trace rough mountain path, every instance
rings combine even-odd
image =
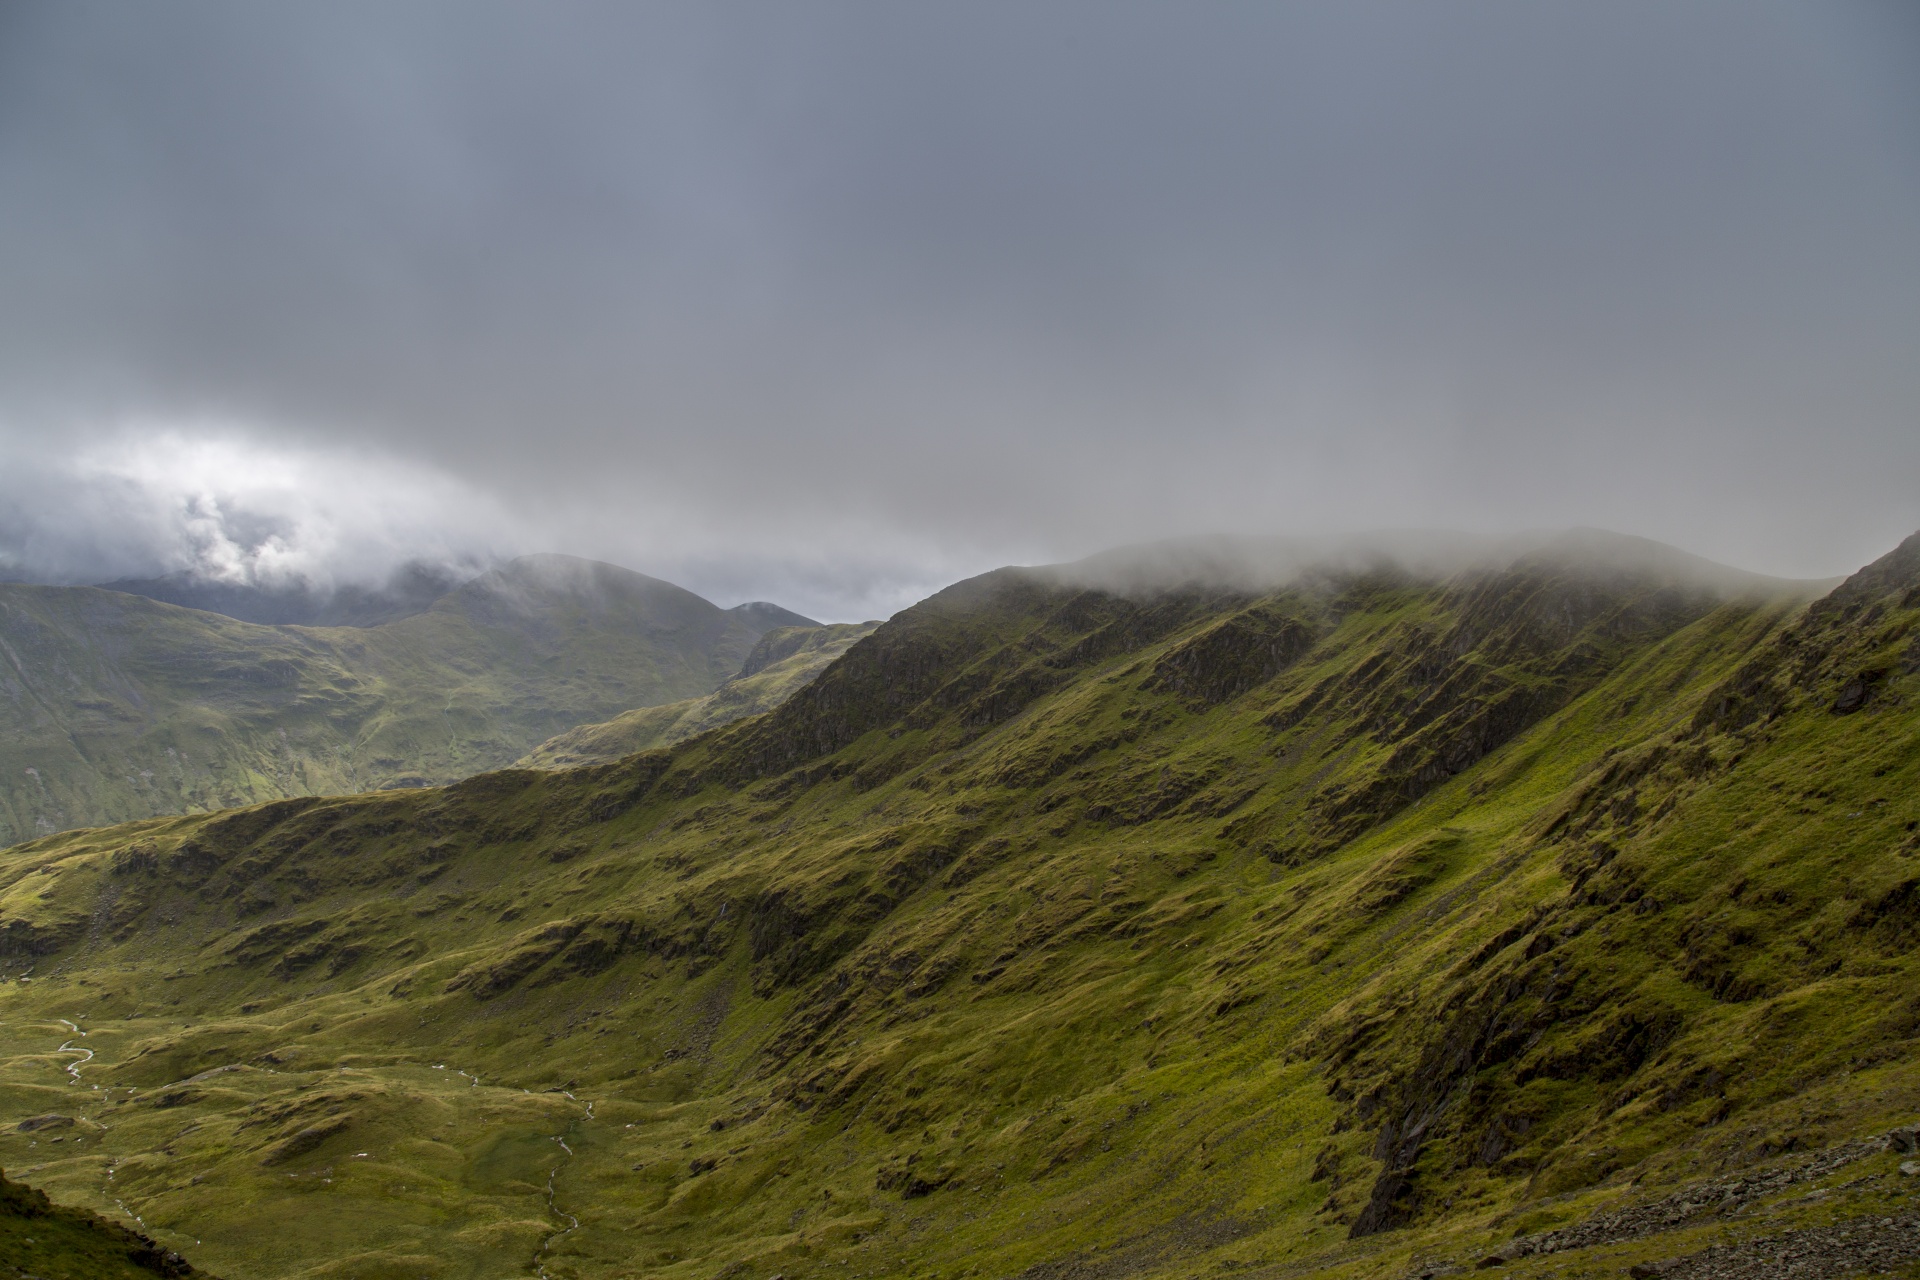
[[[1773,1280],[1778,1277],[1829,1280],[1843,1276],[1887,1274],[1887,1269],[1920,1260],[1920,1214],[1908,1213],[1896,1216],[1856,1218],[1828,1226],[1791,1230],[1727,1246],[1712,1246],[1700,1252],[1660,1262],[1638,1264],[1628,1273],[1637,1280]]]
[[[1597,1215],[1570,1227],[1516,1240],[1498,1255],[1505,1260],[1623,1242],[1693,1226],[1712,1218],[1729,1218],[1751,1210],[1758,1201],[1795,1185],[1823,1178],[1855,1162],[1887,1151],[1912,1152],[1916,1146],[1916,1126],[1906,1126],[1875,1137],[1834,1145],[1798,1164],[1784,1168],[1695,1184],[1650,1202]]]
[[[1863,1182],[1920,1201],[1920,1167],[1907,1161],[1897,1173],[1870,1175],[1831,1187],[1818,1187],[1792,1200],[1773,1199],[1783,1192],[1826,1178],[1858,1162],[1888,1153],[1913,1154],[1920,1149],[1920,1126],[1903,1126],[1866,1138],[1836,1144],[1781,1167],[1693,1183],[1655,1199],[1596,1214],[1569,1226],[1517,1239],[1478,1260],[1430,1258],[1414,1262],[1407,1280],[1430,1280],[1477,1270],[1526,1266],[1529,1260],[1601,1249],[1719,1225],[1726,1232],[1757,1229],[1756,1217],[1822,1203],[1832,1191],[1858,1191]],[[1886,1269],[1920,1261],[1920,1213],[1910,1209],[1884,1209],[1827,1223],[1782,1227],[1742,1239],[1722,1239],[1707,1247],[1633,1265],[1625,1273],[1638,1280],[1759,1280],[1779,1276],[1834,1280],[1846,1276],[1888,1273]],[[1605,1257],[1588,1253],[1583,1262]]]

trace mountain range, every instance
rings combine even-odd
[[[325,589],[301,577],[277,584],[232,583],[185,571],[147,579],[122,579],[100,584],[101,588],[265,625],[337,626],[372,627],[427,611],[438,600],[478,574],[460,572],[451,567],[412,562],[395,570],[381,586],[346,583]]]
[[[1920,534],[1836,586],[1746,576],[1640,540],[1585,534],[1427,556],[1222,541],[1129,551],[1073,566],[1002,570],[952,586],[871,630],[770,711],[600,764],[481,773],[444,787],[276,802],[44,836],[0,853],[0,1164],[61,1201],[115,1218],[228,1277],[965,1277],[1623,1275],[1674,1277],[1867,1274],[1920,1263],[1920,786]]]
[[[708,694],[737,672],[759,637],[770,628],[817,625],[776,605],[757,603],[724,610],[680,587],[609,565],[550,554],[516,559],[371,626],[264,625],[105,588],[0,584],[0,841],[159,814],[216,809],[282,797],[437,784],[510,763],[554,733],[634,709]],[[235,607],[276,608],[273,597],[243,596]]]

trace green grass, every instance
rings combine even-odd
[[[1550,559],[1442,586],[1374,574],[1259,598],[1186,590],[1136,602],[1011,570],[961,585],[893,619],[771,713],[614,764],[488,774],[445,788],[299,802],[53,836],[1,854],[0,1162],[62,1201],[123,1217],[227,1276],[976,1276],[1070,1262],[1089,1274],[1404,1276],[1414,1258],[1470,1266],[1505,1241],[1666,1187],[1911,1122],[1920,1112],[1917,940],[1920,542],[1814,607],[1787,590],[1723,596]],[[1757,1211],[1769,1229],[1882,1208],[1900,1188],[1889,1155],[1850,1167],[1817,1202],[1779,1194]],[[1607,1274],[1678,1249],[1671,1237],[1515,1262],[1510,1275]],[[12,1121],[52,1112],[77,1120],[58,1146]],[[1850,715],[1829,709],[1864,671],[1872,695]]]
[[[750,716],[762,714],[782,704],[812,680],[845,651],[881,624],[871,622],[810,627],[779,627],[761,636],[738,674],[709,694],[664,705],[634,708],[606,722],[581,725],[548,739],[514,763],[519,767],[560,768],[611,761],[644,750],[671,745]]]
[[[154,1280],[157,1276],[179,1280],[206,1273],[197,1271],[179,1255],[138,1232],[105,1221],[87,1210],[52,1204],[44,1194],[0,1176],[0,1266],[8,1276],[34,1276],[41,1280]]]
[[[422,613],[372,628],[265,627],[100,589],[0,585],[0,779],[0,841],[160,814],[220,809],[282,797],[444,782],[509,763],[553,733],[624,711],[707,694],[736,672],[760,633],[750,614],[720,609],[677,587],[609,566],[559,557],[528,557],[456,589]]]

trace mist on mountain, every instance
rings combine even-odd
[[[1407,529],[1312,537],[1213,536],[1167,540],[1115,548],[1071,563],[1039,567],[1029,572],[1055,582],[1139,599],[1182,588],[1206,588],[1261,594],[1316,579],[1326,581],[1368,574],[1398,575],[1419,583],[1436,583],[1463,573],[1494,573],[1531,558],[1589,576],[1625,577],[1728,594],[1767,593],[1791,586],[1791,580],[1734,568],[1650,539],[1598,529],[1539,530],[1502,534]],[[1839,580],[1811,580],[1810,587]]]
[[[118,591],[195,609],[218,613],[243,621],[272,625],[372,627],[419,613],[477,572],[460,576],[453,568],[414,562],[397,568],[382,586],[368,587],[352,583],[320,587],[302,578],[271,585],[230,583],[184,571],[149,579],[124,579],[97,584],[104,590]]]

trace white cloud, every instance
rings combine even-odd
[[[98,581],[179,573],[228,584],[273,586],[301,580],[323,589],[345,582],[377,583],[410,560],[452,566],[477,564],[522,550],[520,525],[496,499],[443,472],[362,448],[325,449],[267,441],[231,423],[191,424],[139,421],[106,431],[64,457],[27,448],[20,437],[0,441],[0,568],[55,581]]]
[[[550,489],[491,486],[352,440],[331,444],[231,422],[141,419],[98,430],[31,433],[0,428],[0,578],[90,584],[184,573],[206,582],[271,588],[302,582],[322,592],[346,584],[378,586],[406,563],[474,572],[497,560],[531,551],[559,551],[602,559],[678,583],[723,605],[764,598],[830,622],[885,617],[954,580],[999,564],[993,552],[821,514],[798,540],[749,522],[722,520],[670,484],[647,482],[628,461],[561,501]]]

